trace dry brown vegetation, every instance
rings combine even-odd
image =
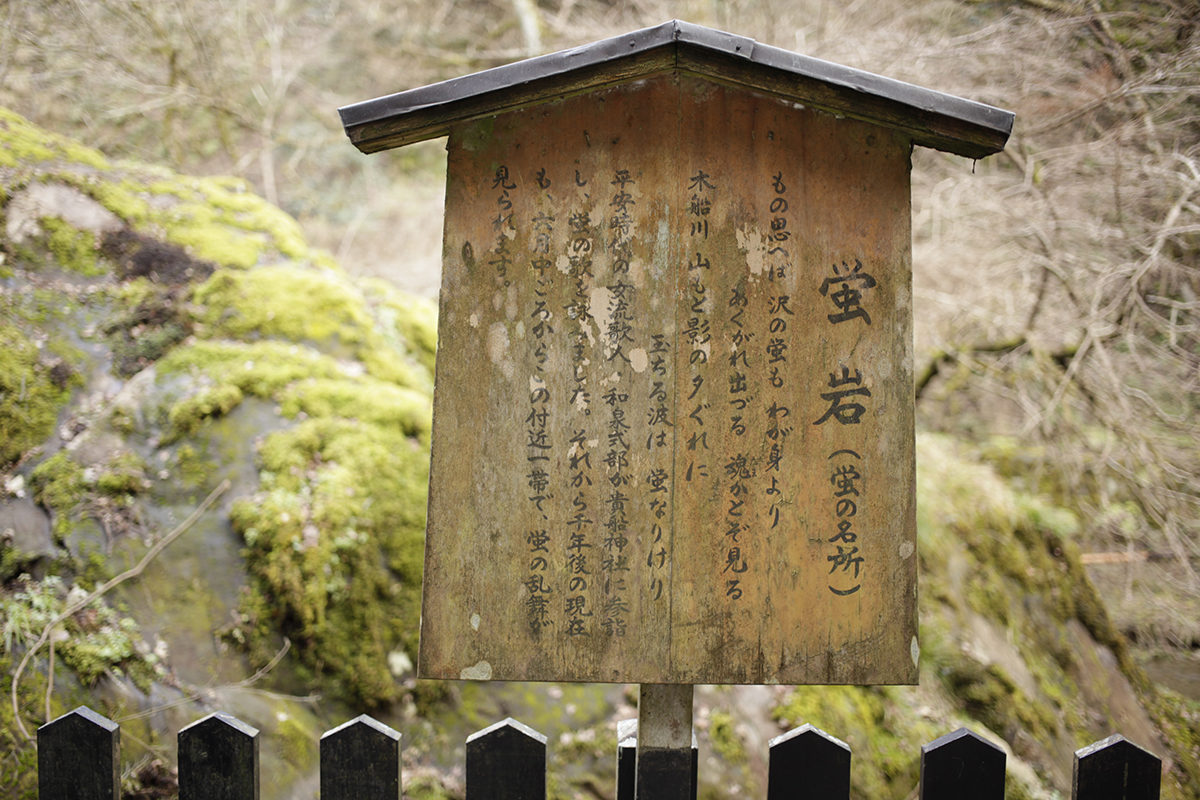
[[[102,149],[195,172],[235,172],[302,220],[311,235],[359,274],[381,274],[427,295],[437,292],[443,158],[436,142],[366,159],[346,143],[335,107],[677,17],[1015,110],[1017,125],[1005,153],[976,164],[925,150],[914,154],[914,226],[919,408],[924,426],[961,434],[1023,484],[1073,508],[1081,518],[1084,550],[1149,552],[1145,562],[1093,568],[1124,629],[1145,640],[1195,647],[1200,641],[1200,450],[1197,446],[1200,364],[1200,7],[1189,0],[1028,0],[1024,2],[753,0],[534,1],[214,0],[133,3],[126,0],[10,0],[0,7],[0,102],[50,127],[84,139]]]

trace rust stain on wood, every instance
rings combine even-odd
[[[420,666],[426,677],[686,683],[900,683],[916,681],[916,585],[908,140],[901,133],[675,73],[463,125],[451,134]]]

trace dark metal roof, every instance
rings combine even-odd
[[[914,143],[977,159],[1002,149],[1011,131],[1014,115],[1009,111],[762,44],[748,38],[677,20],[664,24],[442,82],[345,106],[338,110],[350,140],[363,152],[373,152],[447,134],[453,125],[540,102],[674,70],[719,82],[773,94],[813,107],[909,132]]]

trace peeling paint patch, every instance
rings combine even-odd
[[[465,668],[460,671],[460,679],[467,680],[490,680],[492,673],[492,668],[489,662],[482,660],[472,666]]]
[[[642,348],[634,348],[629,354],[631,367],[636,373],[643,373],[648,365],[648,353]]]
[[[476,313],[472,313],[469,318],[469,323],[472,328],[478,328],[479,324],[479,315]]]
[[[907,559],[914,553],[915,547],[912,542],[906,541],[901,543],[899,550],[900,559]]]
[[[607,330],[611,322],[613,294],[610,290],[603,286],[597,286],[589,289],[589,305],[588,312],[594,322],[598,331],[602,332]],[[606,342],[605,349],[605,357],[610,357],[612,353]],[[589,330],[589,340],[591,338]]]
[[[481,616],[477,613],[473,613],[470,617],[469,621],[470,625],[473,630],[478,631],[480,626],[481,620]]]
[[[512,379],[515,370],[513,361],[510,357],[510,340],[508,331],[503,322],[495,322],[489,327],[486,344],[487,352],[490,361],[499,368],[505,378]]]
[[[757,276],[762,275],[766,268],[765,262],[767,249],[763,237],[757,230],[750,228],[743,228],[735,231],[738,248],[742,250],[745,255],[747,265],[751,274]]]
[[[917,637],[913,635],[910,645],[910,653],[914,666],[919,666],[919,655],[920,651]]]
[[[491,362],[498,365],[506,358],[509,348],[509,338],[507,329],[503,323],[497,322],[490,326],[487,338],[487,348],[488,356]]]
[[[518,314],[517,291],[517,286],[511,285],[507,288],[505,306],[505,312],[509,320],[515,320]]]

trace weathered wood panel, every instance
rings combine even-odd
[[[884,683],[915,681],[915,560],[908,140],[897,133],[686,76],[669,75],[466,125],[451,136],[420,669],[428,677],[688,683]]]

